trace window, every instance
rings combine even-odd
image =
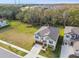
[[[67,45],[66,41],[65,44],[66,45]]]
[[[70,38],[70,36],[68,35],[65,36],[68,38]]]
[[[53,41],[49,40],[49,43],[52,44],[53,44]]]
[[[37,39],[39,39],[39,35],[36,34],[35,37]]]

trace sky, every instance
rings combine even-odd
[[[12,4],[16,3],[19,4],[17,3],[24,4],[50,4],[63,3],[79,3],[79,0],[0,0],[0,3],[7,4]],[[16,2],[15,3],[15,1],[16,1]]]

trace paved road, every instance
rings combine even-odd
[[[41,45],[37,44],[35,44],[31,50],[25,57],[26,58],[36,58],[40,51],[41,51],[42,47]]]
[[[0,58],[19,58],[21,57],[8,51],[4,49],[0,48]]]

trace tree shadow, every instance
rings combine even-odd
[[[56,48],[54,52],[57,56],[58,57],[60,57],[61,50],[61,46],[63,42],[63,36],[59,36],[58,42],[57,43]]]

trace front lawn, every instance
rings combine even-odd
[[[10,27],[8,29],[6,28],[1,29],[0,32],[0,39],[3,40],[7,41],[8,42],[23,48],[27,50],[30,50],[32,47],[34,43],[34,37],[33,37],[35,32],[37,31],[37,28],[36,28],[31,25],[25,24],[21,22],[17,21],[10,21]]]
[[[40,55],[50,58],[58,58],[60,56],[61,48],[62,43],[64,34],[64,28],[59,28],[59,35],[60,35],[56,46],[56,50],[54,51],[52,51],[52,48],[48,47],[46,51],[42,51],[41,50]]]

